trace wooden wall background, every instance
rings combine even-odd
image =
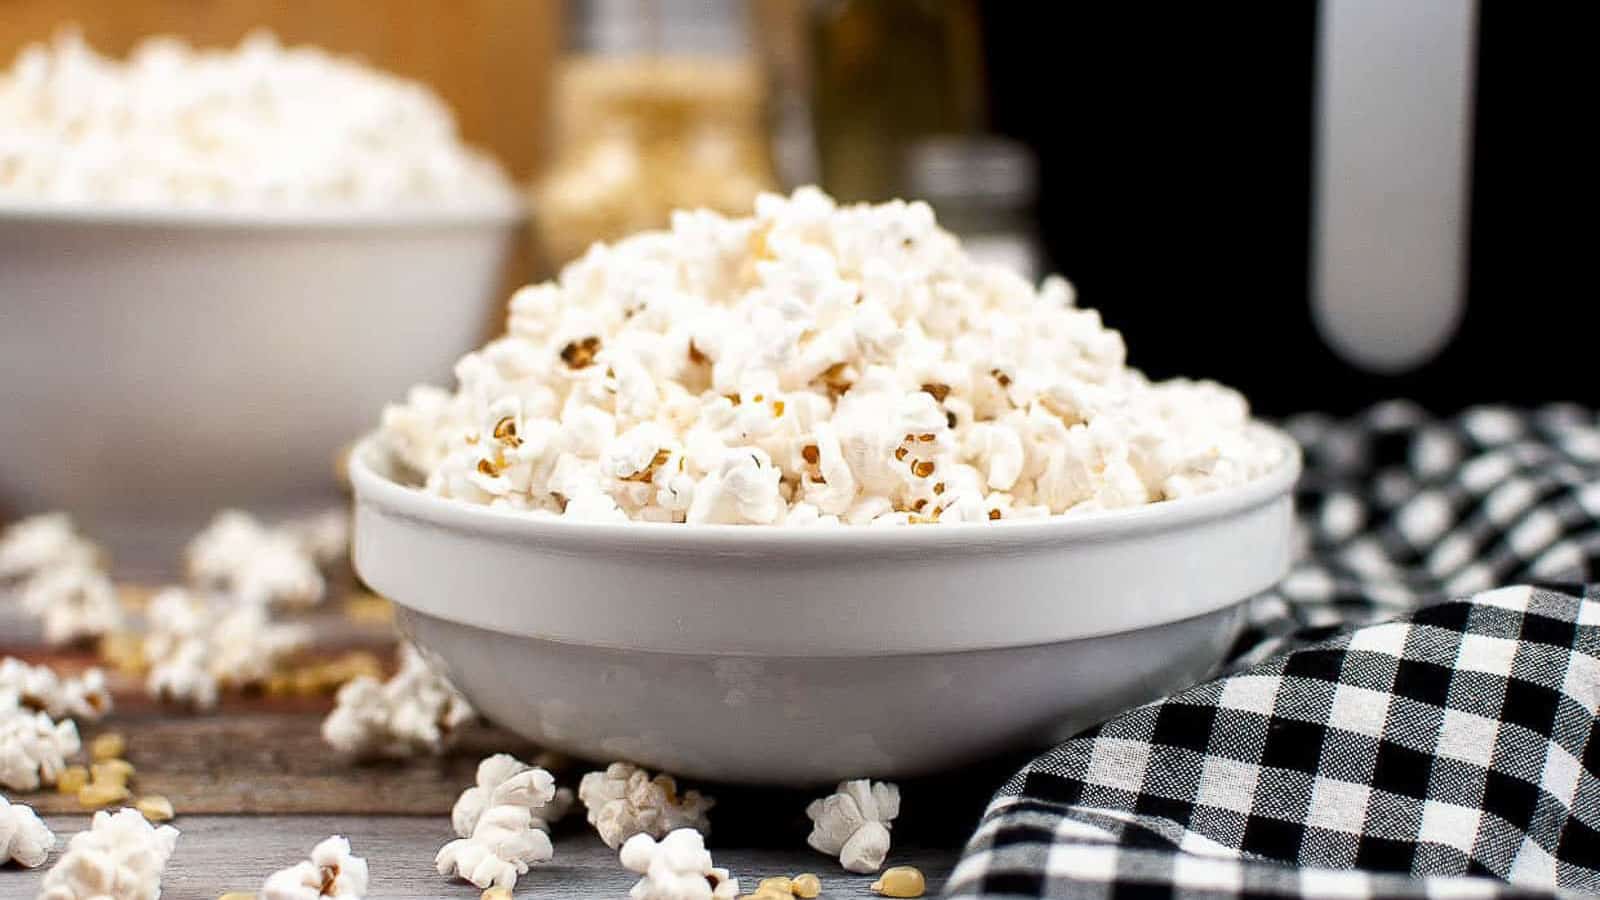
[[[142,37],[157,33],[173,33],[203,45],[232,45],[255,26],[270,27],[286,43],[312,43],[340,53],[357,55],[380,67],[429,83],[453,105],[467,141],[494,152],[519,181],[527,181],[546,151],[549,128],[546,120],[551,66],[560,48],[560,0],[127,0],[0,0],[0,67],[8,67],[21,46],[50,37],[61,25],[76,23],[99,52],[122,56]]]

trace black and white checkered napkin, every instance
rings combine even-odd
[[[1289,425],[1306,449],[1307,473],[1299,495],[1305,559],[1273,593],[1253,601],[1250,623],[1228,675],[1134,710],[1065,742],[1015,775],[997,794],[946,888],[953,897],[1488,897],[1600,891],[1600,589],[1531,586],[1555,581],[1600,583],[1600,418],[1572,407],[1549,407],[1530,414],[1482,408],[1448,420],[1431,419],[1409,404],[1386,404],[1346,423],[1305,417]]]

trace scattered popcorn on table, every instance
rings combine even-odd
[[[46,569],[59,566],[100,567],[102,555],[99,548],[78,533],[70,517],[66,513],[55,512],[17,521],[0,532],[0,582],[28,578]]]
[[[352,855],[350,842],[342,836],[332,836],[319,843],[311,852],[310,859],[275,873],[267,879],[259,894],[261,900],[363,900],[368,889],[369,873],[366,859]]]
[[[201,596],[180,588],[169,588],[159,592],[151,602],[146,616],[151,628],[144,641],[143,655],[150,667],[146,680],[147,690],[155,697],[207,709],[216,705],[220,688],[236,689],[264,685],[290,658],[310,644],[311,634],[306,625],[275,622],[266,607],[258,603],[244,603],[218,608]]]
[[[29,806],[10,803],[4,796],[0,796],[0,867],[9,861],[26,868],[35,868],[43,864],[56,844],[56,837]]]
[[[735,900],[739,893],[738,881],[724,868],[715,867],[700,832],[689,827],[672,831],[659,841],[647,833],[635,834],[622,844],[619,856],[624,867],[643,876],[629,892],[631,900]]]
[[[506,754],[498,754],[480,761],[474,786],[464,791],[452,810],[452,826],[460,838],[445,845],[435,859],[440,874],[453,874],[481,888],[514,888],[517,878],[526,872],[532,863],[549,860],[553,854],[544,818],[557,795],[553,777],[543,769],[531,767]]]
[[[207,667],[208,651],[203,641],[192,640],[180,643],[169,655],[152,666],[146,680],[146,688],[150,695],[162,700],[184,704],[199,709],[210,709],[217,705],[219,693],[217,680]]]
[[[20,704],[15,693],[0,689],[0,786],[17,791],[33,791],[44,785],[52,785],[66,766],[66,759],[80,752],[81,744],[76,725],[71,719],[54,720],[45,712],[33,710]]]
[[[119,900],[157,900],[160,895],[160,880],[166,864],[175,849],[179,831],[169,825],[153,826],[135,810],[125,808],[113,813],[103,811],[95,813],[90,828],[75,835],[68,842],[66,852],[47,873],[37,900],[104,900],[109,897]]]
[[[438,754],[451,742],[460,728],[476,716],[464,697],[442,677],[434,673],[415,646],[402,643],[400,670],[385,683],[368,676],[357,677],[339,689],[335,708],[323,722],[322,734],[326,742],[337,750],[359,758],[408,756],[421,752]]]
[[[191,579],[202,588],[220,591],[241,602],[297,606],[315,605],[324,599],[325,584],[312,549],[291,529],[268,529],[247,513],[236,510],[226,510],[216,516],[210,525],[192,540],[186,551],[187,568]]]
[[[379,437],[399,470],[413,474],[429,493],[541,516],[598,521],[815,526],[986,522],[1141,505],[1243,484],[1277,466],[1284,451],[1250,416],[1242,396],[1211,382],[1152,382],[1126,365],[1123,339],[1092,310],[1078,308],[1069,283],[1052,277],[1036,288],[1012,272],[971,260],[924,203],[840,206],[814,187],[761,197],[751,218],[728,219],[706,211],[678,212],[668,229],[595,246],[551,282],[522,288],[510,301],[507,334],[458,361],[455,392],[422,386],[385,411]]]
[[[292,537],[304,552],[321,568],[327,569],[347,559],[349,551],[350,531],[350,510],[339,507],[291,520],[281,525],[281,530]]]
[[[553,777],[544,769],[526,764],[508,754],[496,754],[482,760],[476,769],[476,784],[462,792],[452,810],[452,826],[458,836],[465,838],[471,836],[481,815],[490,807],[512,803],[526,805],[533,814],[533,826],[548,833],[551,824],[565,816],[572,806],[573,796],[571,790],[554,788]]]
[[[859,779],[840,783],[835,793],[811,803],[805,812],[814,825],[806,843],[818,851],[839,857],[841,864],[846,870],[859,873],[874,873],[881,867],[890,847],[890,829],[892,820],[898,816],[900,804],[899,788],[891,783]]]
[[[627,762],[614,762],[603,771],[589,772],[582,777],[577,794],[587,811],[587,819],[608,846],[615,849],[636,834],[644,833],[658,839],[678,829],[692,829],[704,834],[710,831],[708,813],[716,801],[693,789],[679,796],[675,779],[664,773],[653,777],[645,770]]]
[[[28,613],[42,619],[45,641],[58,645],[101,636],[116,630],[122,625],[123,613],[115,587],[107,575],[96,566],[74,562],[46,568],[33,576],[23,585],[20,597],[21,606]]]
[[[31,665],[12,657],[6,657],[0,664],[0,693],[9,692],[16,695],[19,705],[48,713],[53,718],[71,717],[76,719],[99,720],[112,709],[112,699],[105,683],[104,673],[99,668],[90,668],[77,677],[62,678],[46,665]]]
[[[897,866],[886,870],[869,888],[882,896],[894,898],[915,898],[923,896],[926,890],[925,876],[918,869],[909,866]]]
[[[8,139],[0,149],[0,198],[67,205],[273,209],[513,209],[517,199],[504,173],[492,160],[461,143],[449,107],[427,86],[312,47],[284,47],[268,32],[253,32],[234,49],[195,49],[176,37],[150,37],[135,47],[125,62],[100,56],[74,31],[62,31],[52,42],[24,47],[9,71],[0,70],[0,130]]]

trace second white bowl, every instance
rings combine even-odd
[[[334,496],[335,452],[374,424],[375,411],[419,381],[441,380],[457,357],[482,339],[521,211],[375,213],[96,212],[0,204],[0,510],[20,513],[67,507],[96,535],[116,543],[137,542],[157,522],[184,533],[224,504],[274,509]]]

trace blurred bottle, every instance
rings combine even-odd
[[[938,137],[912,142],[906,152],[904,196],[925,200],[933,207],[942,226],[961,238],[969,255],[983,262],[1008,267],[1033,283],[1043,275],[1042,245],[1037,226],[1037,161],[1031,149],[1018,142],[991,135]]]
[[[822,0],[812,6],[811,33],[813,111],[819,163],[824,186],[840,200],[881,202],[903,189],[908,145],[922,137],[983,131],[986,118],[981,35],[976,7],[972,0]]]
[[[673,209],[705,207],[732,214],[748,213],[758,192],[775,189],[771,151],[764,127],[765,90],[762,69],[751,53],[745,4],[737,0],[592,0],[572,3],[572,51],[558,67],[555,84],[556,152],[551,166],[533,186],[536,232],[548,264],[559,265],[579,256],[592,242],[614,240],[640,230],[666,226]]]

